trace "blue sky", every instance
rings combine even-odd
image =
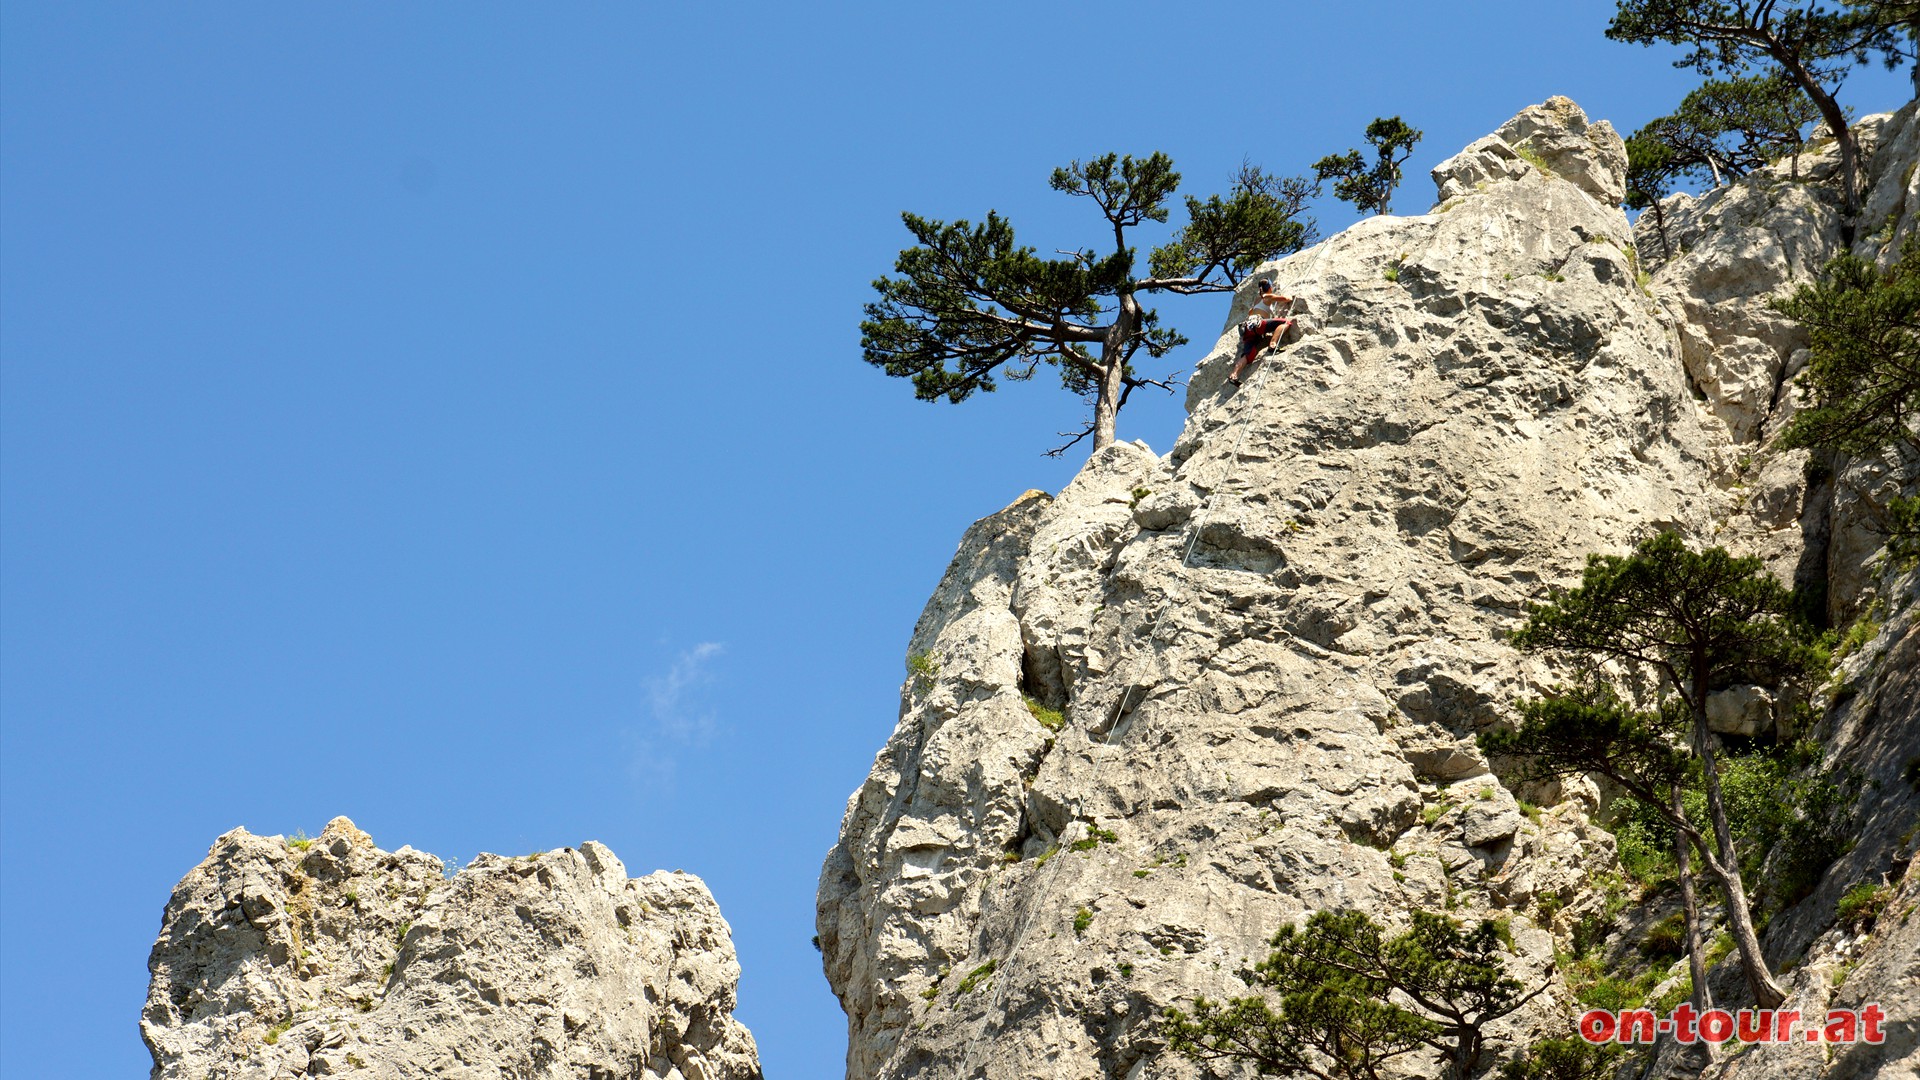
[[[1294,5],[1000,4],[943,5],[63,4],[7,0],[0,14],[0,1066],[8,1076],[126,1077],[148,1067],[136,1030],[148,951],[170,888],[227,828],[310,833],[346,813],[382,843],[462,858],[603,840],[636,872],[678,867],[704,876],[730,919],[745,970],[739,1014],[757,1033],[770,1077],[839,1077],[845,1027],[811,947],[814,881],[845,804],[893,724],[907,634],[966,525],[1031,488],[1058,489],[1079,463],[1040,455],[1082,417],[1077,402],[1037,382],[951,407],[924,404],[859,360],[859,308],[906,239],[899,211],[976,219],[997,207],[1043,252],[1097,236],[1088,207],[1046,188],[1052,166],[1108,151],[1171,153],[1195,193],[1219,190],[1244,157],[1289,174],[1355,143],[1368,119],[1398,113],[1426,132],[1397,209],[1425,210],[1428,167],[1528,104],[1562,92],[1628,130],[1673,105],[1694,80],[1659,52],[1604,41],[1608,2]],[[1135,399],[1120,432],[1166,450],[1181,420],[1175,402]],[[1844,95],[1864,113],[1899,104],[1905,77],[1862,71]],[[1168,319],[1210,342],[1226,309],[1218,296],[1163,304]],[[1353,219],[1329,198],[1318,216],[1329,234]]]

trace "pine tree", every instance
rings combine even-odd
[[[1275,951],[1242,978],[1277,995],[1277,1004],[1259,995],[1218,1002],[1197,998],[1191,1015],[1175,1007],[1166,1011],[1162,1027],[1171,1048],[1196,1059],[1251,1062],[1262,1075],[1311,1076],[1326,1080],[1376,1080],[1395,1058],[1425,1046],[1440,1052],[1444,1075],[1464,1079],[1479,1073],[1488,1048],[1484,1027],[1522,1007],[1546,988],[1527,990],[1506,972],[1500,928],[1485,920],[1470,931],[1444,915],[1415,911],[1410,929],[1392,937],[1363,913],[1320,911],[1302,927],[1285,926],[1269,941]]]
[[[1847,253],[1829,263],[1818,283],[1802,286],[1790,297],[1775,301],[1774,308],[1800,322],[1808,331],[1810,359],[1797,380],[1810,399],[1781,436],[1782,444],[1855,454],[1873,453],[1894,445],[1920,452],[1920,237],[1909,237],[1896,264],[1883,271],[1870,261]],[[1920,556],[1920,496],[1892,499],[1884,510],[1890,553],[1901,560]]]
[[[1625,203],[1629,208],[1653,212],[1657,232],[1661,240],[1665,258],[1672,259],[1673,247],[1667,230],[1662,201],[1671,191],[1676,180],[1689,170],[1673,148],[1658,135],[1644,128],[1625,141],[1628,162]]]
[[[1884,58],[1888,70],[1895,70],[1903,61],[1913,64],[1910,72],[1916,96],[1920,98],[1920,0],[1845,0],[1848,6],[1860,11],[1876,23],[1891,29],[1896,33],[1896,45],[1887,51]],[[1906,41],[1904,48],[1897,46],[1899,34],[1904,34]]]
[[[1671,826],[1677,882],[1681,895],[1694,1006],[1701,1013],[1712,1007],[1704,959],[1702,916],[1695,889],[1691,852],[1696,843],[1704,843],[1704,832],[1684,814],[1684,792],[1698,771],[1685,749],[1687,722],[1686,707],[1671,697],[1659,711],[1639,711],[1628,706],[1609,685],[1591,676],[1571,688],[1557,688],[1544,698],[1519,702],[1522,721],[1517,729],[1488,731],[1479,740],[1484,751],[1519,763],[1510,779],[1520,782],[1593,774],[1608,777],[1625,793]]]
[[[1811,100],[1838,143],[1842,169],[1842,196],[1847,218],[1856,217],[1859,207],[1859,149],[1847,116],[1834,95],[1849,70],[1876,55],[1901,54],[1901,32],[1873,14],[1870,6],[1835,8],[1820,0],[1781,3],[1777,0],[1618,0],[1617,12],[1606,33],[1611,39],[1645,45],[1661,42],[1692,47],[1676,66],[1691,67],[1706,74],[1742,75],[1755,63],[1774,65]]]
[[[1050,186],[1098,206],[1111,237],[1105,252],[1090,246],[1047,259],[1016,242],[1012,224],[992,211],[978,226],[963,220],[947,223],[907,213],[902,218],[917,243],[896,259],[896,276],[874,281],[880,299],[866,305],[861,329],[864,359],[890,375],[910,379],[919,400],[961,402],[976,392],[992,392],[1000,379],[1030,380],[1043,363],[1056,369],[1064,388],[1093,402],[1093,420],[1054,455],[1091,435],[1095,453],[1114,442],[1116,416],[1133,390],[1144,385],[1171,389],[1169,382],[1137,373],[1131,363],[1142,349],[1156,360],[1187,341],[1140,302],[1147,293],[1194,294],[1229,290],[1262,261],[1303,248],[1315,238],[1314,224],[1301,213],[1318,188],[1304,179],[1275,177],[1244,164],[1227,195],[1185,199],[1188,223],[1150,255],[1147,276],[1137,276],[1129,232],[1147,222],[1165,223],[1181,179],[1169,157],[1158,152],[1142,159],[1111,154],[1054,170]]]
[[[1786,996],[1762,957],[1721,788],[1716,747],[1708,728],[1707,699],[1712,690],[1736,681],[1773,683],[1805,677],[1816,661],[1792,595],[1765,571],[1758,559],[1738,559],[1718,547],[1696,552],[1672,533],[1639,543],[1630,557],[1592,556],[1578,589],[1558,593],[1551,603],[1530,605],[1528,622],[1511,638],[1520,649],[1547,651],[1582,665],[1590,686],[1605,687],[1605,693],[1560,693],[1523,708],[1523,723],[1516,733],[1487,733],[1482,742],[1489,752],[1523,757],[1560,774],[1594,771],[1613,777],[1647,806],[1672,809],[1667,818],[1690,842],[1726,899],[1727,916],[1754,1001],[1762,1008],[1776,1007]],[[1654,715],[1678,719],[1705,791],[1710,830],[1698,827],[1677,809],[1671,773],[1654,769],[1667,741],[1644,714],[1626,708],[1612,685],[1633,686],[1629,679],[1654,680],[1668,700]]]
[[[1375,158],[1371,166],[1359,149],[1324,157],[1314,165],[1318,181],[1335,180],[1334,196],[1353,204],[1361,213],[1385,214],[1389,212],[1392,194],[1402,178],[1401,167],[1410,156],[1414,145],[1423,137],[1423,132],[1406,125],[1399,116],[1388,118],[1377,118],[1365,129],[1365,139],[1375,151]]]
[[[1797,151],[1804,144],[1804,131],[1819,118],[1806,96],[1777,70],[1765,74],[1722,80],[1710,80],[1687,95],[1673,114],[1650,121],[1635,136],[1656,141],[1670,149],[1678,176],[1710,180],[1716,187]]]
[[[1871,261],[1846,253],[1830,262],[1817,283],[1800,287],[1792,296],[1774,302],[1775,309],[1801,323],[1808,332],[1810,358],[1798,380],[1812,401],[1796,415],[1781,438],[1784,445],[1823,448],[1850,454],[1869,453],[1900,442],[1920,450],[1920,239],[1909,238],[1897,263],[1883,272]]]

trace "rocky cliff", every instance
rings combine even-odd
[[[706,887],[690,874],[661,872],[631,880],[611,851],[596,843],[517,858],[483,855],[449,879],[439,859],[408,847],[384,852],[346,818],[335,818],[316,839],[259,837],[239,828],[224,835],[175,889],[149,962],[151,983],[141,1025],[158,1080],[261,1080],[336,1075],[382,1078],[589,1078],[593,1080],[756,1080],[760,1075],[753,1038],[731,1015],[739,972],[727,926]]]
[[[1830,993],[1833,964],[1854,964],[1846,990],[1913,1002],[1916,942],[1905,928],[1862,939],[1833,927],[1838,892],[1877,873],[1897,882],[1912,849],[1913,661],[1920,639],[1904,609],[1916,587],[1882,562],[1872,501],[1916,484],[1913,460],[1819,461],[1767,448],[1797,403],[1789,378],[1805,360],[1797,330],[1765,303],[1842,248],[1822,149],[1704,197],[1669,200],[1665,243],[1621,212],[1625,155],[1618,134],[1561,97],[1529,109],[1434,170],[1440,202],[1419,217],[1374,217],[1263,270],[1302,312],[1300,334],[1232,393],[1224,384],[1234,335],[1226,333],[1190,383],[1186,429],[1164,457],[1136,443],[1103,450],[1058,497],[1032,492],[970,529],[914,630],[898,725],[850,802],[818,889],[818,925],[827,975],[849,1018],[848,1077],[1192,1077],[1194,1065],[1165,1052],[1154,1019],[1167,1004],[1246,992],[1236,973],[1278,926],[1324,908],[1357,909],[1399,926],[1415,908],[1511,919],[1514,971],[1551,989],[1493,1033],[1509,1048],[1564,1030],[1573,1002],[1554,957],[1579,919],[1604,915],[1616,861],[1593,786],[1512,791],[1477,751],[1474,736],[1551,676],[1501,640],[1549,585],[1574,583],[1589,552],[1618,552],[1660,528],[1762,555],[1787,580],[1826,589],[1837,622],[1878,610],[1885,619],[1820,725],[1837,763],[1869,769],[1867,832],[1811,897],[1769,927],[1768,950],[1796,960],[1800,995]],[[1871,194],[1857,249],[1882,257],[1918,228],[1914,108],[1862,122]],[[1911,1022],[1901,1039],[1857,1059],[1852,1076],[1914,1052]],[[1735,1063],[1742,1076],[1809,1074],[1753,1051]],[[1253,298],[1243,289],[1228,315],[1229,329]]]

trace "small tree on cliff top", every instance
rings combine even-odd
[[[1335,180],[1334,196],[1353,204],[1361,213],[1384,214],[1389,212],[1392,194],[1402,178],[1401,167],[1411,154],[1413,146],[1424,136],[1422,132],[1411,127],[1397,117],[1377,118],[1365,129],[1365,139],[1375,150],[1375,159],[1370,165],[1359,150],[1350,150],[1344,154],[1326,156],[1315,164],[1316,178],[1321,181]]]
[[[1715,187],[1796,150],[1803,144],[1803,132],[1818,116],[1812,105],[1796,85],[1775,70],[1767,74],[1709,81],[1688,94],[1674,113],[1651,120],[1626,140],[1628,161],[1626,206],[1640,210],[1651,210],[1668,259],[1673,256],[1660,200],[1670,194],[1676,182],[1710,180]]]
[[[1801,90],[1777,71],[1763,74],[1722,80],[1710,80],[1686,95],[1675,113],[1650,121],[1635,136],[1655,139],[1671,149],[1682,171],[1718,185],[1744,175],[1801,148],[1804,132],[1820,117]]]
[[[1138,275],[1128,232],[1147,222],[1165,223],[1180,179],[1168,155],[1156,153],[1142,159],[1109,155],[1054,170],[1051,187],[1097,205],[1111,232],[1105,245],[1064,252],[1062,258],[1043,258],[1015,241],[1013,225],[992,211],[981,225],[902,215],[917,244],[901,252],[894,266],[900,277],[876,279],[879,299],[866,305],[861,329],[864,359],[889,375],[912,380],[917,399],[958,403],[974,393],[995,391],[998,379],[1030,380],[1044,363],[1057,370],[1063,387],[1093,403],[1093,420],[1054,455],[1091,435],[1095,453],[1114,442],[1116,416],[1133,389],[1146,385],[1170,389],[1167,382],[1137,373],[1131,362],[1142,349],[1156,360],[1187,341],[1140,302],[1145,293],[1195,294],[1230,290],[1260,262],[1303,248],[1315,238],[1313,223],[1300,214],[1318,188],[1303,179],[1274,177],[1245,164],[1226,197],[1186,198],[1187,224],[1149,256],[1147,275]]]
[[[1656,133],[1644,128],[1625,141],[1628,162],[1625,204],[1632,209],[1653,211],[1657,234],[1661,237],[1664,258],[1673,258],[1673,247],[1667,232],[1661,200],[1671,193],[1675,181],[1689,171],[1689,167],[1674,148]]]
[[[1818,0],[1618,0],[1618,10],[1607,31],[1608,38],[1645,45],[1661,42],[1692,47],[1677,64],[1707,73],[1740,74],[1756,62],[1773,64],[1812,101],[1839,144],[1844,208],[1850,219],[1859,209],[1859,152],[1857,142],[1835,94],[1848,71],[1876,55],[1902,55],[1903,37],[1897,28],[1875,14],[1871,7],[1837,8]]]

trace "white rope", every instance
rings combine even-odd
[[[1223,483],[1232,475],[1250,425],[1243,424],[1230,454],[1226,457],[1226,473],[1208,493],[1192,516],[1190,536],[1179,566],[1183,571],[1190,568],[1206,515]],[[1058,866],[1070,852],[1067,833],[1080,819],[1088,791],[1098,787],[1110,755],[1094,753],[1095,767],[1091,782],[1078,792],[1065,825],[1055,838],[1053,857]],[[1005,959],[1010,962],[1019,953],[1034,918],[1059,874],[1057,869],[1052,876],[1035,882]],[[1090,750],[1109,750],[1126,717],[1138,679],[1130,678],[1109,726],[1097,745],[1089,740]],[[1173,604],[1171,592],[1163,601],[1146,635],[1150,649],[1156,644],[1162,623]],[[976,1050],[985,1042],[984,1038],[970,1039],[957,1080],[972,1080]],[[995,993],[983,1017],[988,1023],[1004,1003],[1005,986],[1010,981],[992,976]],[[1271,363],[1263,361],[1243,393],[1251,397],[1262,382]],[[1323,242],[1305,276],[1324,254],[1327,244]],[[997,964],[994,976],[1002,974]]]

